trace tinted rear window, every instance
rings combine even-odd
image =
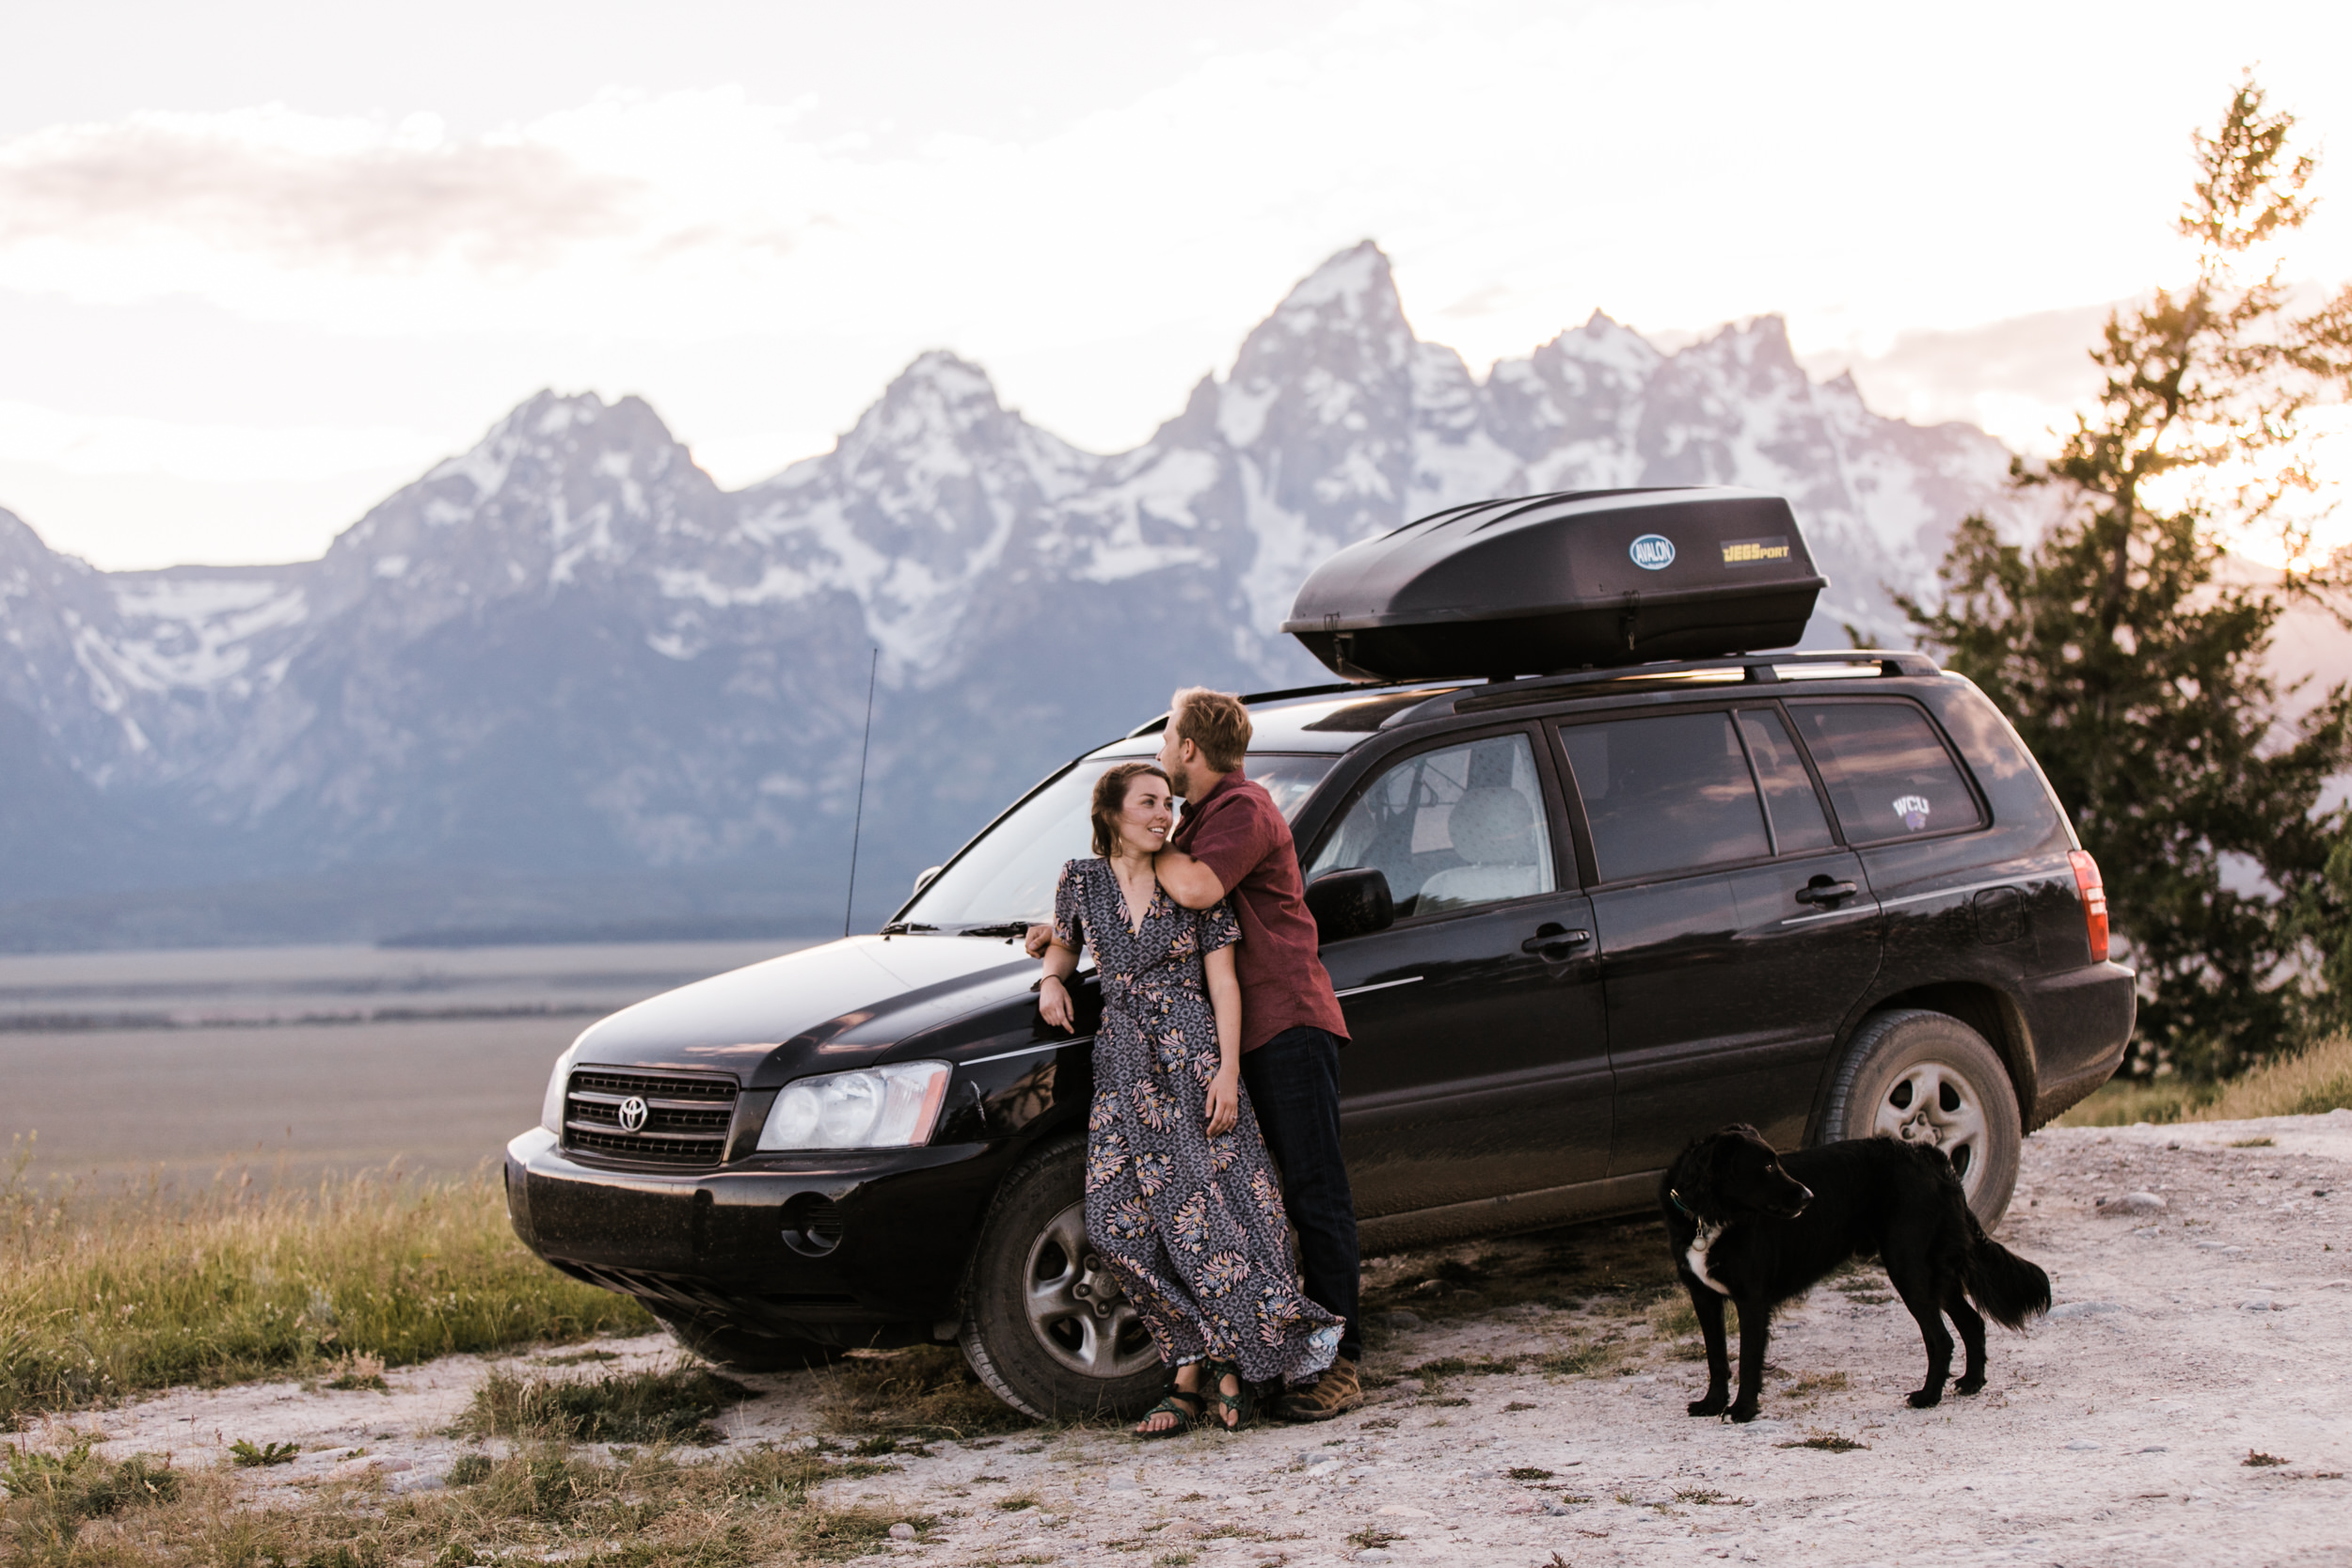
[[[1761,806],[1730,713],[1705,712],[1568,726],[1560,731],[1593,838],[1599,879],[1609,881],[1766,857],[1772,852]]]
[[[1831,802],[1850,844],[1874,843],[1981,825],[1981,814],[1955,762],[1921,709],[1907,702],[1790,702],[1789,712],[1831,797]]]

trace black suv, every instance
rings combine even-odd
[[[1484,643],[1454,626],[1441,648],[1382,632],[1417,615],[1393,580],[1358,615],[1313,605],[1319,571],[1291,628],[1353,682],[1248,698],[1256,733],[1246,768],[1289,815],[1348,1025],[1343,1116],[1366,1252],[1645,1210],[1662,1167],[1695,1132],[1745,1120],[1779,1146],[1880,1132],[1943,1147],[1988,1227],[2009,1203],[2022,1138],[2108,1078],[2135,1021],[2134,975],[2109,961],[2099,875],[2016,732],[1973,685],[1916,653],[1751,654],[1660,660],[1643,641],[1694,638],[1691,593],[1615,590],[1583,631],[1555,624],[1553,643],[1621,659],[1537,677],[1414,679],[1416,658],[1459,663]],[[1161,719],[1056,771],[933,873],[884,930],[798,952],[644,1002],[590,1027],[555,1065],[540,1126],[508,1146],[508,1207],[521,1239],[564,1273],[640,1298],[697,1352],[747,1369],[798,1363],[828,1347],[957,1340],[989,1386],[1028,1413],[1131,1407],[1160,1384],[1152,1347],[1085,1238],[1080,1168],[1091,1082],[1088,1040],[1042,1025],[1019,933],[1047,911],[1061,863],[1086,851],[1088,791],[1106,766],[1154,752]],[[1592,545],[1604,526],[1641,572],[1657,557],[1769,564],[1818,585],[1787,517],[1691,514],[1749,498],[1676,491],[1500,502]],[[1764,595],[1741,583],[1716,618],[1736,621]]]

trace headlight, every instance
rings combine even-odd
[[[559,1057],[552,1069],[543,1099],[541,1127],[561,1137],[569,1075],[574,1063],[577,1046],[566,1049]]]
[[[915,1062],[801,1079],[787,1085],[774,1101],[756,1145],[760,1150],[909,1147],[929,1141],[953,1069],[944,1062]]]

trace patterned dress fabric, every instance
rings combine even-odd
[[[1073,949],[1093,948],[1104,1005],[1092,1053],[1095,1087],[1089,1119],[1086,1188],[1088,1237],[1110,1264],[1169,1366],[1208,1358],[1235,1362],[1249,1380],[1309,1381],[1330,1365],[1342,1331],[1339,1320],[1306,1296],[1290,1257],[1281,1191],[1244,1088],[1236,1125],[1216,1138],[1206,1134],[1206,1093],[1220,1060],[1205,974],[1205,954],[1239,942],[1239,924],[1226,902],[1203,912],[1185,910],[1157,888],[1139,929],[1131,930],[1116,874],[1097,857],[1066,863],[1056,893],[1055,939]]]

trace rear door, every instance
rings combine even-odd
[[[1778,705],[1754,703],[1565,722],[1557,731],[1578,806],[1579,853],[1590,857],[1616,1108],[1609,1174],[1618,1176],[1662,1168],[1690,1139],[1732,1121],[1750,1122],[1784,1148],[1802,1140],[1814,1091],[1839,1022],[1871,980],[1880,960],[1880,918],[1857,856],[1841,843]]]
[[[1576,889],[1561,827],[1559,784],[1539,729],[1518,724],[1438,739],[1385,761],[1354,794],[1307,857],[1308,879],[1360,865],[1381,869],[1396,900],[1397,923],[1387,930],[1324,945],[1322,954],[1344,1009],[1351,1038],[1343,1059],[1343,1131],[1359,1214],[1374,1217],[1595,1180],[1605,1174],[1610,1138],[1610,1071],[1588,899]]]

